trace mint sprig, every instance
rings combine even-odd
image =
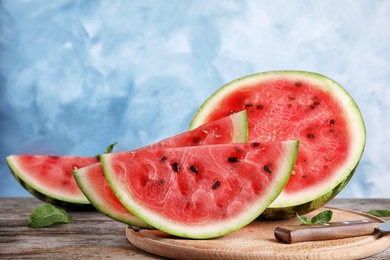
[[[40,206],[35,209],[30,216],[28,220],[28,226],[31,228],[40,228],[47,227],[53,225],[57,223],[68,223],[71,221],[72,217],[68,215],[66,211],[64,209],[60,209],[55,207],[51,204],[47,204]]]
[[[108,146],[107,146],[105,154],[106,153],[111,153],[116,145],[118,143],[116,142],[113,143]]]
[[[116,145],[117,145],[117,142],[115,142],[111,144],[106,147],[106,151],[103,153],[107,154],[111,153]],[[99,154],[95,156],[98,160],[100,155],[100,154]]]
[[[306,217],[300,216],[297,212],[296,214],[298,219],[301,223],[302,225],[319,224],[323,224],[327,223],[331,220],[333,213],[333,211],[329,210],[325,210],[312,217],[314,218],[309,219]]]
[[[390,217],[390,210],[373,210],[366,212],[368,214],[379,217]]]

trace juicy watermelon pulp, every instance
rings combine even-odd
[[[201,239],[222,236],[246,225],[259,216],[272,202],[280,193],[288,180],[295,162],[298,146],[298,141],[286,141],[270,143],[223,144],[173,148],[154,148],[122,153],[102,154],[100,157],[106,179],[119,200],[135,215],[152,226],[173,235],[184,237]]]
[[[239,112],[208,123],[197,128],[166,139],[141,149],[151,149],[172,147],[193,146],[198,146],[208,144],[239,143],[247,143],[247,118],[246,111],[244,110]],[[95,164],[76,170],[72,173],[82,191],[94,207],[104,214],[118,221],[134,226],[146,228],[152,227],[136,217],[127,209],[120,202],[110,188],[104,176],[102,167],[100,163]]]
[[[296,212],[303,214],[323,206],[343,189],[352,176],[362,155],[365,144],[365,128],[362,116],[356,104],[352,98],[339,84],[324,76],[314,73],[298,71],[275,71],[251,75],[233,81],[223,86],[212,95],[199,109],[191,122],[190,129],[206,122],[215,120],[235,111],[246,109],[248,116],[248,141],[254,141],[265,142],[292,139],[300,139],[300,146],[297,161],[292,176],[281,194],[270,206],[263,216],[270,218],[286,218],[295,216]]]
[[[21,185],[28,191],[37,198],[52,204],[63,206],[81,206],[90,203],[84,195],[75,181],[72,174],[73,170],[93,164],[100,161],[95,157],[65,156],[28,155],[11,155],[6,158],[6,160],[14,176]]]

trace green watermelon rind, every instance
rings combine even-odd
[[[231,221],[223,221],[205,223],[200,225],[194,225],[190,227],[179,223],[173,219],[168,219],[155,214],[135,201],[127,191],[123,181],[119,181],[112,175],[113,169],[110,169],[109,156],[101,155],[100,158],[107,181],[117,197],[125,207],[129,209],[134,215],[158,229],[175,236],[196,239],[208,239],[222,236],[237,230],[247,225],[257,218],[277,197],[286,185],[288,181],[294,166],[298,151],[299,140],[291,140],[289,141],[284,141],[285,153],[285,157],[279,159],[283,165],[278,172],[272,172],[278,177],[271,186],[267,187],[267,195],[259,198],[257,202],[248,205],[247,210],[242,212],[238,217]],[[179,149],[177,148],[167,148],[170,149]]]
[[[309,213],[317,209],[322,207],[334,198],[341,192],[351,179],[355,172],[357,167],[342,181],[333,189],[327,193],[316,199],[299,205],[277,208],[279,207],[269,207],[258,217],[261,219],[266,219],[281,220],[296,217],[297,212],[300,216],[301,215]]]
[[[319,187],[314,187],[309,193],[313,196],[308,197],[306,192],[285,195],[282,193],[270,206],[263,214],[265,218],[279,214],[280,218],[295,217],[295,211],[301,214],[307,213],[324,205],[337,195],[347,184],[352,177],[359,163],[364,151],[366,139],[366,131],[364,121],[361,113],[355,101],[343,87],[333,80],[323,75],[313,72],[286,70],[281,71],[272,71],[253,74],[232,81],[222,86],[207,99],[200,107],[194,116],[190,124],[189,129],[195,128],[206,121],[209,114],[225,97],[226,95],[236,91],[238,86],[249,85],[261,81],[284,76],[312,81],[317,81],[319,86],[326,86],[325,90],[331,95],[335,97],[339,100],[349,117],[349,124],[352,143],[351,154],[339,174],[334,174],[335,177]]]
[[[233,136],[231,143],[246,143],[248,140],[248,119],[247,115],[246,110],[244,110],[239,112],[232,116],[232,120],[234,127],[232,128],[236,131],[234,131]]]
[[[40,200],[44,201],[51,204],[63,207],[67,207],[78,208],[76,207],[84,208],[88,208],[92,207],[90,203],[87,198],[83,196],[81,198],[80,196],[72,198],[68,197],[63,197],[58,194],[52,193],[50,191],[43,189],[39,185],[35,184],[32,180],[29,180],[27,175],[20,171],[15,160],[17,156],[11,155],[6,157],[6,161],[9,167],[11,172],[19,184],[23,187],[32,195]]]
[[[90,167],[96,167],[96,163],[92,165],[88,166],[73,171],[73,175],[78,185],[86,197],[89,201],[98,211],[111,218],[125,224],[142,228],[154,228],[149,225],[143,221],[136,217],[128,214],[123,214],[116,212],[112,211],[107,207],[103,204],[102,204],[100,200],[99,195],[94,192],[95,190],[91,185],[91,184],[85,176]],[[101,163],[97,163],[99,167]]]

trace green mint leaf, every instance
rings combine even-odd
[[[311,219],[309,220],[308,218],[301,216],[297,213],[296,214],[298,219],[301,223],[303,225],[318,224],[322,224],[327,223],[331,220],[333,213],[331,210],[324,210],[316,215]]]
[[[28,220],[28,226],[31,228],[41,228],[50,226],[57,223],[69,223],[71,220],[71,216],[68,215],[65,210],[57,208],[50,204],[46,204],[41,206],[40,206],[35,209],[30,216]]]
[[[117,143],[118,142],[115,142],[113,143],[108,146],[107,146],[105,154],[106,153],[111,153],[112,152],[114,148]]]
[[[375,216],[380,217],[390,217],[390,210],[372,210],[368,212],[365,213]]]
[[[333,213],[331,210],[327,210],[323,211],[318,214],[311,219],[311,224],[323,224],[327,223],[331,220]]]
[[[118,143],[116,142],[113,143],[106,147],[106,151],[103,153],[111,153],[116,145]],[[101,154],[99,154],[95,156],[98,160],[99,159],[99,155]]]
[[[305,217],[301,216],[297,213],[296,213],[298,220],[303,224],[301,225],[306,225],[311,224],[311,221],[309,220]]]

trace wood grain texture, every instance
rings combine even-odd
[[[177,259],[289,259],[359,259],[371,256],[380,252],[386,249],[390,246],[390,233],[385,235],[380,234],[356,237],[332,240],[318,241],[312,241],[293,244],[287,244],[281,243],[274,238],[274,229],[279,226],[299,225],[299,221],[295,218],[292,219],[277,221],[272,221],[258,220],[243,228],[223,237],[207,240],[198,240],[178,238],[156,230],[134,230],[128,227],[126,233],[129,241],[134,245],[148,252],[167,257]],[[333,211],[333,221],[349,221],[369,218],[377,221],[381,221],[380,219],[361,213],[333,208],[325,208]],[[312,217],[324,208],[312,213],[307,216]]]
[[[126,225],[109,218],[95,210],[83,211],[77,211],[67,210],[72,217],[71,223],[55,225],[47,228],[37,229],[32,229],[27,227],[27,220],[32,211],[38,206],[45,203],[33,198],[0,198],[0,259],[82,259],[164,259],[161,257],[156,257],[136,248],[127,241],[124,232]]]
[[[162,257],[150,254],[139,249],[134,246],[127,241],[125,234],[126,225],[113,220],[96,211],[76,211],[68,210],[69,214],[74,218],[70,224],[62,224],[42,229],[31,229],[27,227],[27,220],[32,211],[38,206],[45,204],[34,198],[0,198],[0,259],[118,259],[167,259]],[[327,205],[342,208],[350,209],[365,212],[375,209],[390,209],[390,199],[334,199]],[[389,248],[384,251],[367,259],[390,259],[390,250]],[[390,218],[382,218],[389,222]],[[252,240],[251,245],[257,242]],[[309,245],[307,250],[310,250]]]

